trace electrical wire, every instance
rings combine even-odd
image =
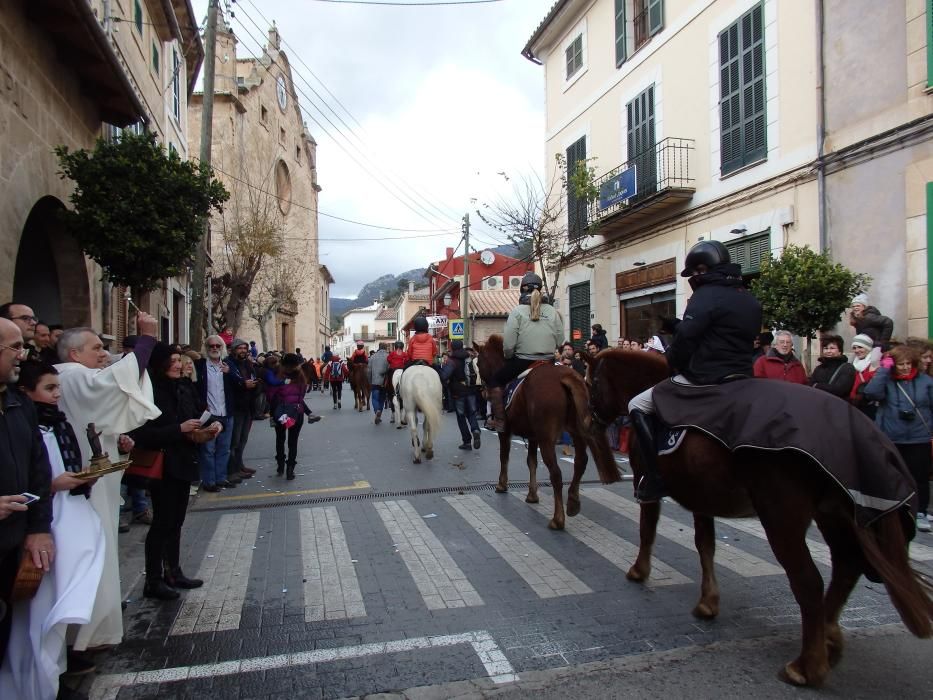
[[[466,5],[476,5],[502,2],[504,0],[430,0],[426,2],[401,2],[388,0],[312,0],[318,2],[331,3],[333,4],[389,6],[404,7],[420,7]]]

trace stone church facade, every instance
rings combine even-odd
[[[319,191],[316,167],[316,143],[304,125],[288,58],[282,49],[277,28],[269,29],[268,42],[260,57],[237,58],[237,38],[221,17],[218,24],[212,136],[212,167],[232,195],[223,214],[212,219],[210,253],[214,278],[230,268],[232,251],[227,242],[237,222],[246,222],[251,215],[271,220],[284,239],[285,263],[266,264],[267,272],[260,272],[235,336],[255,340],[262,349],[290,351],[300,347],[305,356],[320,355],[327,340],[330,274],[319,263],[317,206]],[[199,153],[203,95],[195,92],[189,105],[189,151]],[[269,308],[268,286],[261,277],[281,269],[291,270],[286,276],[291,293]]]

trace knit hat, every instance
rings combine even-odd
[[[853,339],[851,345],[856,346],[862,347],[868,350],[872,350],[874,345],[872,338],[866,334],[857,334]]]
[[[243,345],[249,347],[248,341],[241,338],[235,338],[230,346],[231,350],[235,350],[238,346]]]
[[[862,293],[855,296],[852,301],[852,305],[859,304],[867,307],[869,304],[869,299],[867,294]]]

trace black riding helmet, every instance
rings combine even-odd
[[[394,348],[399,350],[404,349],[404,343],[401,341],[396,341],[394,344]]]
[[[528,293],[533,289],[541,290],[543,286],[543,282],[540,276],[533,272],[527,272],[522,278],[520,286],[520,292],[523,294]]]
[[[427,319],[423,316],[419,316],[414,319],[413,324],[414,330],[417,332],[426,332],[429,330],[428,323]]]
[[[711,269],[718,265],[732,262],[727,248],[720,241],[701,241],[693,246],[688,253],[685,260],[685,266],[682,272],[680,273],[682,277],[691,277],[696,271],[697,266],[702,264]]]

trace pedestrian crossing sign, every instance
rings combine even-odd
[[[449,324],[449,336],[451,340],[463,340],[464,336],[464,320],[451,320]]]

